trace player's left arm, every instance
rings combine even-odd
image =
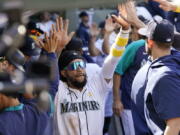
[[[170,119],[166,121],[166,128],[164,134],[165,135],[179,135],[180,131],[180,117],[178,117],[176,118]]]
[[[112,46],[110,50],[110,53],[104,62],[104,64],[102,68],[102,73],[103,77],[107,83],[110,82],[110,81],[113,77],[114,72],[117,64],[118,64],[119,60],[123,53],[128,42],[129,35],[130,29],[130,23],[127,22],[125,18],[126,18],[127,14],[125,10],[121,15],[118,16],[112,15],[113,20],[117,23],[122,26],[120,31],[116,38],[115,42]],[[119,9],[119,13],[121,11],[122,13],[122,9],[120,9]],[[123,4],[122,6],[124,6]]]
[[[158,116],[166,122],[166,128],[164,132],[164,135],[179,135],[180,129],[180,107],[179,109],[180,104],[179,99],[180,93],[179,88],[180,90],[180,83],[179,76],[171,71],[171,73],[161,77],[161,78],[157,83],[154,89],[154,91],[152,95],[152,97],[156,112],[157,112]]]

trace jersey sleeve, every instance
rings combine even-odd
[[[180,82],[180,77],[176,75],[171,75],[167,76],[162,77],[158,82],[154,88],[152,95],[153,103],[156,111],[161,119],[166,120],[173,118],[180,117]]]
[[[58,62],[57,57],[55,53],[46,53],[47,58],[48,56],[49,61],[51,61],[53,65],[52,69],[54,77],[53,80],[50,81],[50,88],[49,92],[51,95],[53,100],[55,96],[57,91],[58,91],[59,80],[60,76],[59,75]]]
[[[136,55],[136,53],[139,47],[143,46],[144,44],[145,46],[145,41],[143,40],[138,40],[140,41],[131,42],[133,43],[129,44],[125,50],[125,51],[120,60],[117,66],[116,67],[115,72],[118,74],[123,75],[125,72],[132,64]]]

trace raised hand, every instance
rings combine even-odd
[[[58,45],[58,41],[57,36],[56,38],[54,31],[53,33],[51,29],[50,34],[48,38],[47,33],[45,33],[44,43],[42,40],[37,41],[39,42],[38,45],[49,53],[55,53]]]
[[[90,28],[90,35],[93,37],[97,37],[99,35],[100,31],[100,29],[98,29],[97,25],[94,23],[93,23]]]
[[[159,7],[164,10],[167,11],[175,11],[176,9],[176,5],[173,4],[173,3],[166,0],[152,0],[158,2],[160,4]]]
[[[75,32],[70,32],[72,33],[68,34],[69,20],[65,20],[63,21],[62,17],[58,17],[56,20],[56,28],[53,24],[52,26],[52,30],[55,34],[56,38],[57,36],[58,41],[58,45],[56,51],[57,52],[61,52],[63,48],[67,45],[72,38]]]
[[[108,33],[112,33],[114,30],[116,26],[116,23],[113,23],[113,21],[111,17],[107,19],[106,18],[105,25],[105,31]]]
[[[122,4],[118,6],[118,10],[122,13],[121,14],[128,23],[133,26],[139,29],[140,28],[145,26],[145,24],[140,20],[139,19],[136,13],[136,10],[134,1],[131,0],[127,1],[128,2]]]
[[[133,1],[129,1],[127,2],[122,5],[124,12],[126,15],[126,19],[129,23],[133,24],[134,23],[134,19],[135,20],[138,18],[136,13],[136,9]],[[121,11],[121,7],[119,7],[120,9],[119,10]],[[122,14],[123,16],[123,11]]]
[[[124,30],[128,30],[130,27],[130,25],[126,19],[127,19],[127,13],[124,6],[121,4],[122,5],[118,5],[119,15],[120,16],[112,15],[113,20],[120,25],[121,25]]]

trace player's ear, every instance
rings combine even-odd
[[[66,70],[61,70],[63,71],[60,71],[62,76],[66,78]]]
[[[148,44],[148,48],[152,48],[154,45],[154,41],[149,39],[147,41]]]

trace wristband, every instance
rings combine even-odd
[[[123,53],[125,49],[117,50],[116,48],[112,48],[110,54],[115,57],[119,57],[122,56]]]

